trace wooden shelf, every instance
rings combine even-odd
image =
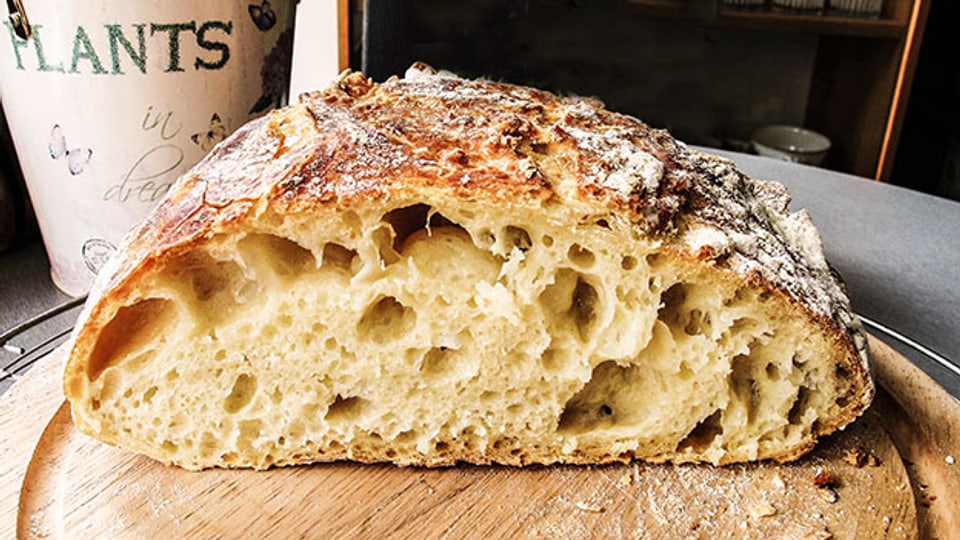
[[[862,37],[892,39],[897,39],[903,36],[907,27],[906,21],[886,19],[866,19],[825,15],[806,15],[767,11],[746,11],[722,9],[717,14],[718,22],[723,26],[754,30]]]
[[[805,15],[769,10],[745,10],[721,7],[716,0],[627,0],[630,11],[643,17],[692,22],[701,26],[772,32],[783,32],[803,34],[833,35],[885,39],[900,39],[906,34],[908,23],[906,19],[885,17],[873,19],[827,15]]]

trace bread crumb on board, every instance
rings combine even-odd
[[[863,448],[856,446],[849,449],[844,456],[844,461],[858,468],[861,468],[868,465],[874,467],[880,465],[880,460],[874,455],[866,451]]]
[[[833,488],[837,487],[839,481],[837,477],[833,472],[823,468],[824,467],[817,467],[813,480],[814,485],[818,488]]]
[[[839,485],[839,479],[836,474],[822,467],[817,467],[812,483],[818,488],[817,493],[820,498],[830,503],[835,503],[838,499],[838,495],[836,489]]]
[[[777,509],[766,500],[762,500],[753,506],[750,511],[751,515],[754,519],[773,516],[777,513]]]
[[[595,513],[601,513],[605,512],[605,508],[601,506],[597,505],[590,504],[580,501],[574,502],[574,506],[582,511],[586,512]]]

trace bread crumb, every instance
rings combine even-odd
[[[585,512],[596,513],[601,513],[605,512],[605,508],[601,506],[597,505],[592,505],[579,501],[574,503],[575,507]]]
[[[783,492],[787,491],[786,490],[786,483],[781,475],[779,470],[777,470],[774,475],[772,479],[772,483]]]
[[[844,461],[858,468],[861,468],[867,464],[867,454],[861,447],[857,446],[847,450],[844,456]]]
[[[764,500],[765,501],[761,501],[753,506],[750,511],[751,515],[754,519],[765,517],[773,516],[777,513],[777,509],[772,505],[768,502]]]
[[[836,503],[838,499],[838,496],[835,490],[831,487],[823,487],[819,488],[817,492],[821,499],[827,502],[832,503]]]
[[[954,465],[956,462],[955,457],[951,455],[947,455],[945,458],[945,462],[949,465]]]
[[[835,488],[838,484],[838,478],[833,472],[826,470],[822,467],[817,467],[813,481],[814,485],[818,488],[824,489],[825,488]]]
[[[874,455],[866,451],[861,447],[857,446],[848,450],[844,456],[844,461],[858,468],[861,468],[867,465],[872,466],[880,466],[880,460]]]

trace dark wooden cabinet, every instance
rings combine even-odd
[[[873,19],[830,15],[786,13],[772,10],[743,10],[726,7],[721,0],[628,0],[632,11],[644,17],[679,20],[709,28],[727,28],[753,31],[818,35],[818,42],[805,117],[805,126],[826,134],[834,143],[830,167],[841,171],[881,180],[890,179],[922,35],[931,0],[886,0],[880,17]]]

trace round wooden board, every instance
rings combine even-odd
[[[277,469],[264,472],[216,470],[192,473],[101,444],[75,431],[66,406],[61,406],[42,432],[27,463],[19,499],[17,530],[21,538],[265,537],[436,538],[543,537],[580,538],[706,538],[710,537],[865,538],[951,537],[960,527],[960,469],[948,456],[960,457],[960,405],[904,358],[873,339],[873,356],[882,390],[870,412],[846,430],[824,440],[813,453],[792,464],[764,463],[729,467],[652,465],[639,463],[598,467],[461,467],[433,469],[339,463]],[[818,487],[814,479],[820,470],[837,478],[833,487]],[[880,462],[858,466],[849,457],[860,450]]]

